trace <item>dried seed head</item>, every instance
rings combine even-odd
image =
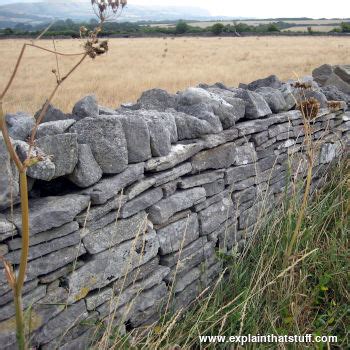
[[[341,102],[339,101],[328,101],[327,103],[327,107],[333,112],[335,112],[340,110],[342,106],[341,107]]]
[[[124,8],[127,4],[127,0],[91,0],[92,6],[96,6],[101,14],[105,13],[108,9],[112,10],[113,13],[115,13],[120,9]]]
[[[295,82],[292,86],[297,89],[306,90],[311,90],[312,88],[312,87],[311,83],[307,83]]]
[[[320,104],[318,100],[312,97],[308,99],[299,103],[298,106],[298,108],[302,113],[305,118],[310,120],[316,118],[320,109]]]
[[[98,39],[96,42],[88,41],[85,43],[84,47],[87,54],[93,59],[97,56],[103,55],[104,54],[108,52],[108,41],[105,40],[99,43],[98,44]]]

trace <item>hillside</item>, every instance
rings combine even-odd
[[[40,2],[27,1],[21,2],[16,2],[12,0],[11,4],[4,0],[0,2],[0,27],[12,26],[17,23],[37,24],[41,22],[46,22],[55,18],[57,19],[88,20],[94,17],[89,0],[88,1],[48,0]],[[185,19],[200,20],[204,20],[211,19],[210,13],[206,10],[194,7],[166,6],[152,6],[128,5],[121,19],[123,21],[157,21]]]

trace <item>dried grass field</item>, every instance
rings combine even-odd
[[[320,37],[251,37],[247,38],[178,38],[113,39],[109,41],[110,51],[106,56],[93,60],[88,59],[70,79],[61,87],[53,103],[68,113],[79,98],[93,92],[101,104],[114,108],[123,102],[135,101],[144,90],[158,87],[173,92],[201,83],[212,83],[220,81],[230,86],[236,86],[241,82],[248,82],[274,73],[283,79],[294,78],[298,76],[310,75],[314,68],[324,63],[335,64],[349,63],[350,49],[350,38]],[[34,112],[42,105],[55,83],[55,77],[51,70],[56,68],[55,56],[29,47],[25,54],[23,64],[7,97],[4,106],[6,111],[25,111]],[[1,55],[0,60],[0,87],[3,88],[10,75],[24,41],[18,40],[2,40],[0,44]],[[82,52],[82,44],[81,40],[56,40],[57,50],[68,52]],[[59,66],[62,73],[66,72],[78,58],[67,57],[59,60]],[[53,49],[53,42],[49,40],[37,42],[43,46]]]

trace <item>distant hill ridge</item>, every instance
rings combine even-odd
[[[37,24],[55,18],[59,19],[88,20],[94,17],[90,2],[86,0],[61,0],[31,1],[25,0],[20,2],[15,0],[0,0],[0,22],[9,22]],[[188,20],[204,20],[213,19],[208,10],[200,8],[187,6],[156,6],[134,5],[130,4],[124,11],[121,21],[150,21],[173,20],[183,19]]]

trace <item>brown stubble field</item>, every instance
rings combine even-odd
[[[63,85],[54,100],[54,104],[68,113],[76,101],[86,94],[94,93],[98,98],[100,104],[115,108],[121,103],[136,101],[142,91],[153,88],[162,88],[172,92],[202,83],[214,83],[219,81],[231,86],[236,86],[241,82],[245,83],[272,74],[277,74],[282,80],[311,74],[313,68],[325,63],[334,64],[349,64],[350,50],[350,38],[340,37],[268,37],[228,38],[183,38],[110,39],[110,53],[94,60],[88,59],[79,69],[72,78]],[[55,56],[49,53],[44,53],[28,47],[24,59],[23,64],[3,106],[7,112],[20,111],[34,112],[42,105],[55,83],[55,75],[51,72],[56,66]],[[19,40],[2,40],[0,44],[1,55],[0,60],[0,88],[4,86],[10,74],[23,41]],[[57,50],[68,52],[81,52],[83,43],[79,40],[56,40]],[[59,65],[62,72],[66,71],[77,59],[65,58],[60,60]],[[49,40],[42,40],[39,45],[52,49],[54,43]]]

